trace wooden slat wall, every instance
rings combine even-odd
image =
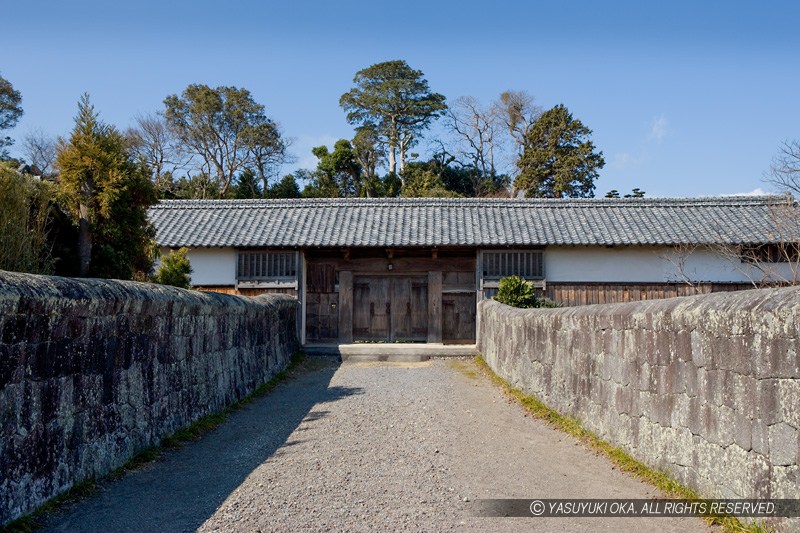
[[[548,283],[543,295],[565,306],[572,306],[611,303],[617,303],[703,294],[714,292],[753,289],[752,284],[734,284],[704,283],[691,286],[685,284],[655,283],[650,284],[644,283],[629,284],[611,283],[607,284],[599,283]]]
[[[213,292],[243,296],[257,296],[263,294],[287,294],[293,297],[298,298],[297,290],[292,288],[243,288],[238,290],[234,287],[195,287],[195,289],[201,292]]]

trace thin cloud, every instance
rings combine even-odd
[[[649,136],[649,140],[652,140],[660,144],[664,138],[669,134],[669,123],[666,117],[662,114],[653,119]]]
[[[769,195],[770,193],[759,187],[749,192],[744,192],[728,194],[721,194],[721,196],[760,196]]]

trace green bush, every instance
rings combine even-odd
[[[183,288],[189,288],[192,270],[188,256],[187,258],[188,249],[184,247],[177,250],[173,250],[166,256],[162,260],[153,278],[153,282],[160,284],[173,286]]]
[[[533,307],[536,299],[534,288],[532,284],[517,276],[512,276],[500,279],[498,293],[495,297],[495,300],[507,305],[520,308],[529,308]]]
[[[495,297],[496,301],[513,307],[522,308],[551,308],[560,307],[557,303],[549,299],[537,297],[535,291],[533,284],[517,276],[511,276],[500,279],[498,293]]]

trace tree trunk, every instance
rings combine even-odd
[[[396,149],[394,145],[390,143],[389,152],[389,170],[390,174],[396,174]]]
[[[89,206],[82,202],[79,206],[79,212],[80,216],[79,223],[79,271],[80,277],[86,277],[88,276],[91,259],[92,243],[92,237],[89,222]]]

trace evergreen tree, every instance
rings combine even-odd
[[[318,158],[317,172],[320,176],[321,183],[329,184],[329,187],[334,187],[338,189],[336,196],[345,197],[360,196],[363,188],[361,180],[362,168],[358,162],[351,143],[345,139],[340,139],[335,144],[332,152],[325,146],[320,146],[312,149],[312,153]]]
[[[184,247],[177,250],[173,250],[166,256],[162,260],[152,280],[155,283],[189,289],[190,286],[192,269],[187,255],[189,250]]]
[[[595,148],[589,137],[591,130],[585,126],[568,111],[566,107],[561,104],[543,113],[530,128],[525,135],[522,155],[517,162],[519,173],[514,182],[515,188],[526,191],[529,197],[593,197],[598,171],[605,163],[601,152],[595,153]]]
[[[291,174],[287,174],[287,175],[268,189],[266,196],[269,198],[300,198],[301,194],[295,175]]]
[[[348,123],[373,131],[388,149],[389,165],[389,173],[398,174],[397,158],[399,154],[399,174],[402,175],[408,150],[417,143],[422,132],[429,127],[432,121],[442,115],[447,107],[443,95],[431,92],[427,81],[421,71],[412,69],[405,61],[395,60],[376,64],[357,72],[353,81],[356,86],[340,97],[340,105],[347,113]]]
[[[263,197],[261,184],[255,173],[251,169],[247,168],[240,173],[233,191],[233,197],[237,199],[246,199],[259,198]]]
[[[114,127],[102,123],[90,102],[88,94],[84,94],[79,103],[79,111],[69,140],[60,139],[56,164],[59,174],[59,182],[67,207],[78,226],[79,275],[111,278],[132,279],[135,275],[140,279],[152,266],[151,248],[154,231],[147,220],[146,209],[156,201],[156,195],[146,168],[136,163],[126,149],[125,139]]]

